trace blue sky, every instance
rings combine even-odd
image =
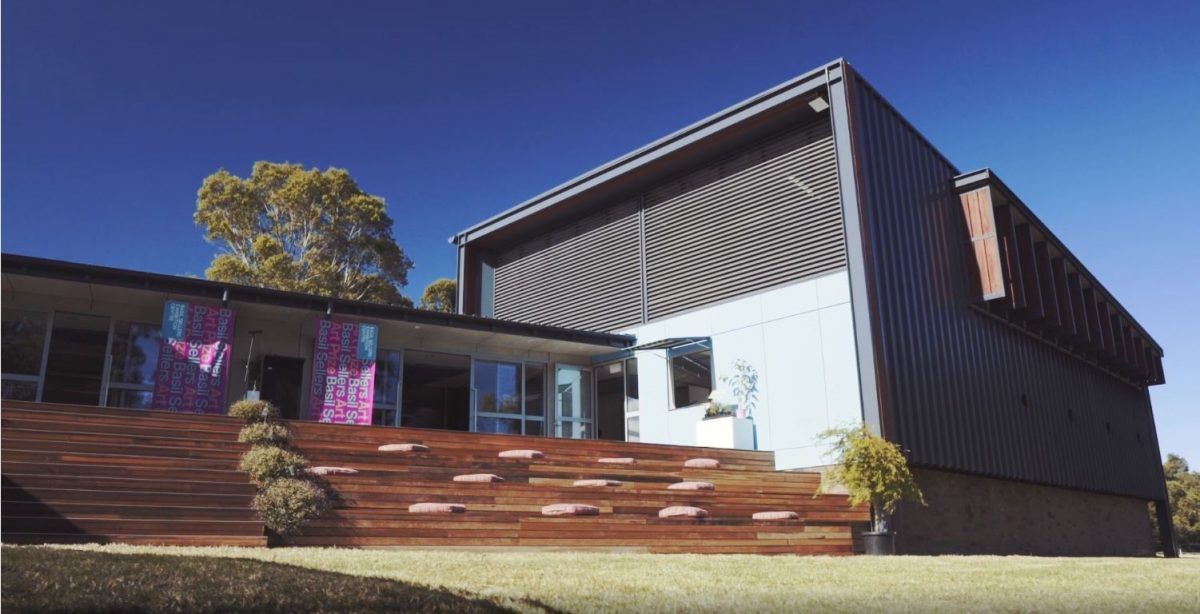
[[[384,197],[396,222],[395,235],[416,263],[407,292],[412,296],[435,277],[454,276],[454,253],[445,240],[456,231],[695,120],[834,58],[845,57],[960,168],[993,167],[1165,347],[1168,385],[1152,389],[1163,451],[1178,451],[1200,466],[1200,260],[1194,243],[1200,218],[1200,7],[1198,2],[707,2],[65,2],[54,0],[6,0],[2,14],[3,246],[4,251],[176,274],[202,274],[214,252],[190,220],[201,179],[221,167],[243,176],[257,159],[348,168],[368,192]]]

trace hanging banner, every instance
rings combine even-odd
[[[165,302],[162,329],[162,342],[156,372],[152,409],[179,412],[224,414],[224,403],[231,357],[231,345],[234,332],[234,311],[227,308],[213,308],[174,300]]]
[[[309,418],[315,421],[339,424],[351,424],[370,425],[372,420],[376,352],[379,328],[372,324],[348,322],[326,319],[320,319],[317,324],[314,353]]]

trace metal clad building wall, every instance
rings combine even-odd
[[[495,316],[499,318],[592,330],[614,330],[641,322],[641,294],[638,215],[638,201],[632,200],[606,209],[531,240],[498,255],[495,271]]]
[[[909,449],[915,465],[1150,499],[1163,498],[1156,434],[1147,390],[1131,386],[1081,360],[973,308],[968,266],[971,256],[959,200],[953,189],[953,177],[959,172],[903,120],[869,85],[851,74],[851,116],[865,239],[869,262],[875,337],[881,361],[881,395],[889,437]]]
[[[651,320],[709,303],[842,268],[846,265],[845,243],[838,192],[836,160],[828,114],[822,114],[818,119],[748,149],[735,156],[698,169],[654,189],[645,195],[646,257],[648,316]]]

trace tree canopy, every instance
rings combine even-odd
[[[456,309],[457,289],[456,280],[441,278],[430,283],[424,290],[420,303],[420,308],[447,313],[454,313]]]
[[[1168,454],[1164,467],[1164,471],[1169,500],[1172,508],[1172,518],[1179,544],[1182,549],[1189,552],[1200,551],[1200,473],[1191,471],[1186,460],[1174,454]]]
[[[345,169],[306,169],[300,164],[257,162],[248,178],[240,178],[222,169],[206,178],[198,192],[195,222],[206,230],[206,239],[221,248],[206,272],[208,279],[348,299],[393,304],[412,305],[401,293],[413,264],[393,238],[392,225],[383,198],[365,193]]]

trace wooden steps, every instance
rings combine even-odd
[[[236,465],[245,446],[235,441],[241,423],[231,419],[4,401],[2,420],[2,538],[5,543],[123,543],[140,544],[266,546],[263,526],[249,506],[256,491]]]
[[[302,535],[282,539],[283,545],[488,550],[554,550],[780,554],[851,554],[855,534],[867,519],[866,508],[850,508],[845,496],[814,496],[821,478],[815,473],[776,472],[772,453],[647,444],[291,422],[295,447],[315,466],[352,468],[358,473],[318,476],[335,494],[334,510],[306,527]],[[3,540],[22,543],[99,541],[134,543],[264,545],[263,529],[248,507],[255,490],[235,465],[245,446],[235,442],[241,423],[231,418],[8,401],[3,412]],[[543,508],[563,502],[595,506],[600,514],[584,516],[543,516]],[[659,510],[678,506],[700,507],[710,513],[708,518],[658,518]],[[421,503],[457,503],[466,507],[462,513],[409,513],[409,507]],[[543,458],[499,458],[501,451],[524,449],[541,450]],[[798,519],[753,520],[753,513],[795,511]],[[455,475],[495,474],[504,481],[455,482]],[[673,490],[671,484],[708,481],[715,490]],[[429,448],[408,451],[380,451],[380,446],[407,443]],[[579,480],[615,481],[605,486],[576,487]],[[719,466],[708,466],[686,467],[694,459],[714,459]],[[612,458],[634,458],[633,464],[600,462]]]

